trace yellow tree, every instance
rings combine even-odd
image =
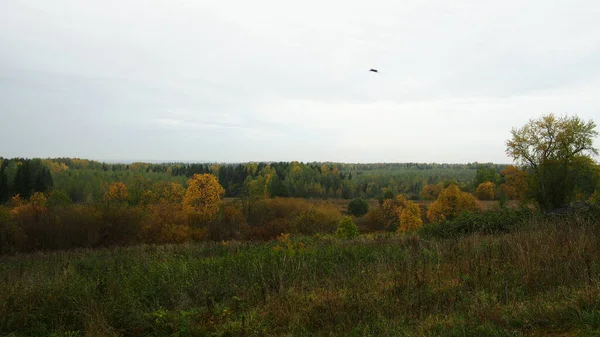
[[[462,212],[467,211],[473,211],[481,208],[478,202],[471,194],[460,191],[459,187],[454,184],[451,184],[439,194],[438,198],[431,204],[428,210],[427,215],[428,220],[432,222],[439,222],[447,219],[449,220],[455,217]]]
[[[423,224],[421,217],[421,212],[420,208],[417,204],[410,201],[407,201],[404,207],[400,210],[399,214],[400,218],[400,225],[399,230],[403,232],[420,228]]]
[[[478,199],[481,200],[493,200],[494,198],[494,194],[495,186],[493,182],[488,181],[480,184],[477,188],[475,193]]]
[[[129,195],[126,185],[122,182],[117,182],[110,185],[107,192],[105,194],[105,201],[111,204],[123,204],[128,201]]]
[[[220,202],[225,191],[214,175],[208,174],[195,174],[188,182],[188,186],[183,199],[183,203],[184,211],[190,216],[203,222],[208,222],[215,219],[219,211]]]

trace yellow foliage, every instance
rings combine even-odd
[[[493,182],[487,182],[481,183],[477,188],[475,194],[476,194],[478,199],[481,200],[493,200],[494,198],[494,192],[495,186]]]
[[[460,213],[464,211],[471,211],[480,209],[481,207],[477,200],[470,194],[462,191],[456,185],[452,184],[442,191],[434,202],[430,206],[427,213],[428,220],[432,222],[439,222],[456,217]]]
[[[129,192],[128,194],[127,188],[125,184],[121,182],[117,182],[110,185],[105,195],[105,200],[109,202],[122,203],[127,201],[129,197]]]
[[[171,182],[161,181],[153,184],[150,190],[147,190],[142,193],[141,200],[142,204],[170,203],[175,204],[181,204],[184,196],[186,192],[185,188],[180,184],[175,182]]]
[[[384,228],[388,230],[394,230],[398,227],[399,221],[398,207],[393,199],[387,199],[383,201],[381,208],[383,217]]]
[[[183,203],[184,211],[190,216],[203,222],[211,221],[215,219],[219,211],[221,199],[225,191],[214,175],[208,174],[195,174],[188,182],[188,186],[183,199]]]
[[[399,231],[405,231],[414,230],[420,228],[423,224],[421,217],[421,212],[420,207],[416,204],[408,200],[405,205],[400,212],[400,224]]]
[[[423,188],[420,194],[423,199],[428,200],[434,200],[436,199],[443,188],[443,184],[434,184],[436,185],[430,184],[426,184]]]

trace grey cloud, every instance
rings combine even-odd
[[[262,160],[421,161],[508,161],[502,147],[511,127],[525,123],[528,119],[550,111],[575,113],[592,118],[598,113],[600,74],[600,4],[593,1],[506,1],[498,2],[462,1],[326,1],[309,0],[295,3],[268,0],[252,1],[140,1],[15,0],[3,4],[0,21],[0,145],[0,156],[77,156],[101,159]],[[379,74],[368,73],[370,67],[379,68]]]

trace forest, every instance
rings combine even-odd
[[[551,114],[512,130],[506,151],[515,161],[514,165],[493,164],[381,163],[366,164],[279,162],[269,163],[108,163],[76,158],[0,158],[0,336],[196,336],[331,335],[380,336],[384,335],[459,336],[591,335],[600,333],[600,166],[594,159],[595,122],[572,117],[557,117]]]

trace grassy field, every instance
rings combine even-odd
[[[568,218],[533,219],[522,225],[518,231],[490,236],[476,234],[452,239],[424,239],[417,234],[401,236],[390,234],[364,236],[348,241],[325,237],[282,238],[268,243],[248,243],[232,242],[65,251],[0,257],[0,335],[15,336],[537,336],[600,336],[600,220],[596,217],[573,216]]]

